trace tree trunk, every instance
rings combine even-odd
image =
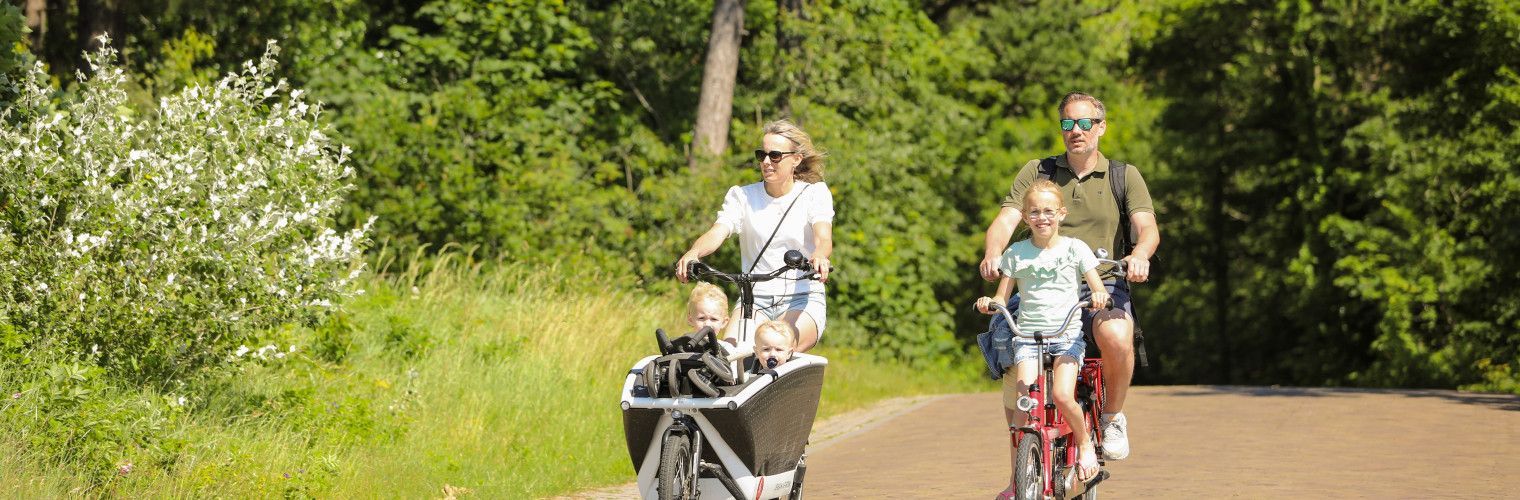
[[[26,24],[31,30],[30,36],[30,46],[33,54],[40,55],[43,49],[47,25],[46,10],[46,0],[26,0],[24,9]]]
[[[1216,383],[1229,384],[1235,382],[1235,371],[1232,367],[1236,362],[1233,350],[1229,317],[1232,287],[1231,272],[1231,249],[1229,245],[1232,240],[1223,229],[1229,224],[1225,211],[1227,182],[1229,175],[1222,162],[1216,162],[1214,174],[1210,176],[1208,203],[1210,208],[1210,227],[1214,229],[1212,236],[1211,268],[1214,280],[1213,300],[1215,327],[1219,360],[1217,366]],[[1229,136],[1228,131],[1223,136]]]
[[[99,38],[103,35],[109,35],[118,41],[124,35],[120,32],[116,9],[117,0],[78,0],[79,19],[78,26],[78,41],[82,51],[93,53],[101,47]]]
[[[727,138],[732,111],[733,92],[736,82],[740,42],[742,37],[744,0],[716,0],[712,20],[712,27],[704,70],[691,151],[689,158],[689,168],[694,172],[709,170],[727,149]]]
[[[792,115],[790,98],[797,88],[803,85],[803,73],[798,56],[802,35],[800,30],[793,26],[789,29],[788,25],[806,19],[803,0],[776,0],[778,11],[778,18],[776,24],[776,35],[778,50],[774,67],[781,71],[784,79],[782,89],[778,92],[776,107],[780,116],[788,117]]]

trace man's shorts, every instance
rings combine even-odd
[[[766,319],[773,320],[778,319],[788,311],[797,310],[802,311],[815,321],[817,327],[820,340],[826,325],[826,305],[824,293],[819,291],[794,294],[776,295],[755,295],[755,311]]]
[[[1126,312],[1132,322],[1135,318],[1128,281],[1104,281],[1105,288],[1109,293],[1114,309]],[[1082,325],[1084,338],[1093,338],[1093,322],[1096,312],[1090,309],[1083,309],[1082,316]],[[1084,281],[1079,284],[1079,294],[1080,300],[1086,301],[1091,299],[1091,291]],[[1097,342],[1091,342],[1092,355],[1098,356]]]

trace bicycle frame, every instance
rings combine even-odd
[[[1071,424],[1062,417],[1054,402],[1048,396],[1053,389],[1053,367],[1045,362],[1046,335],[1042,333],[1024,334],[1020,331],[1006,307],[995,302],[992,307],[1004,317],[1015,336],[1034,339],[1039,355],[1035,357],[1037,367],[1035,380],[1029,388],[1029,395],[1020,397],[1017,410],[1027,412],[1026,425],[1010,428],[1015,449],[1023,438],[1032,437],[1040,441],[1042,450],[1040,467],[1043,495],[1047,497],[1055,496],[1055,445],[1057,440],[1072,434]],[[1088,385],[1088,394],[1102,395],[1101,359],[1085,360],[1079,371],[1076,394],[1080,403],[1084,385]],[[1100,400],[1083,409],[1084,420],[1082,424],[1092,428],[1102,407]],[[1076,304],[1068,314],[1065,323],[1055,331],[1065,331],[1076,314],[1090,303],[1084,301]],[[1066,446],[1061,464],[1075,464],[1078,460],[1076,446]],[[1101,434],[1093,437],[1095,446],[1100,443]],[[1092,386],[1089,381],[1097,381]]]
[[[1053,389],[1053,367],[1046,363],[1046,334],[1038,332],[1030,334],[1021,333],[1014,318],[1005,305],[994,302],[990,305],[997,314],[1001,314],[1015,337],[1033,339],[1039,353],[1036,357],[1036,378],[1029,388],[1028,395],[1019,397],[1016,410],[1027,413],[1026,425],[1016,427],[1010,426],[1011,439],[1015,450],[1023,438],[1039,439],[1041,445],[1040,470],[1043,496],[1047,498],[1056,496],[1055,470],[1058,463],[1068,470],[1062,481],[1061,490],[1070,492],[1075,485],[1074,465],[1079,461],[1079,448],[1068,439],[1060,461],[1055,460],[1056,442],[1072,434],[1072,423],[1065,420],[1049,395]],[[1102,374],[1102,358],[1085,359],[1079,368],[1074,395],[1082,409],[1083,424],[1089,432],[1096,451],[1101,458],[1102,434],[1097,429],[1106,400]],[[1072,307],[1062,325],[1054,332],[1064,332],[1083,307],[1091,306],[1089,301],[1081,301]],[[1098,475],[1085,482],[1084,490],[1108,478],[1108,472],[1100,469]],[[1100,263],[1113,264],[1121,271],[1125,263],[1100,258]]]

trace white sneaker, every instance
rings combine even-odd
[[[1102,452],[1103,457],[1108,460],[1124,460],[1129,454],[1129,444],[1127,438],[1127,422],[1123,413],[1117,413],[1103,425]]]

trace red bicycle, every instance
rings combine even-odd
[[[1014,498],[1020,500],[1081,498],[1087,500],[1097,500],[1097,486],[1111,475],[1103,469],[1102,448],[1102,434],[1098,427],[1106,399],[1102,376],[1103,362],[1101,358],[1086,358],[1080,367],[1074,395],[1081,407],[1083,422],[1098,454],[1100,471],[1084,483],[1075,479],[1079,450],[1073,438],[1071,423],[1063,419],[1051,397],[1055,356],[1045,350],[1046,332],[1025,333],[1019,330],[1013,316],[1003,304],[993,302],[990,307],[1003,316],[1015,336],[1034,340],[1041,355],[1036,357],[1037,375],[1026,396],[1021,396],[1016,403],[1016,410],[1027,413],[1026,425],[1009,427],[1015,450]],[[1073,318],[1079,317],[1081,309],[1091,306],[1089,301],[1081,301],[1070,310],[1063,325],[1054,332],[1066,331]],[[1100,259],[1101,263],[1115,265],[1104,277],[1123,276],[1125,262]]]

